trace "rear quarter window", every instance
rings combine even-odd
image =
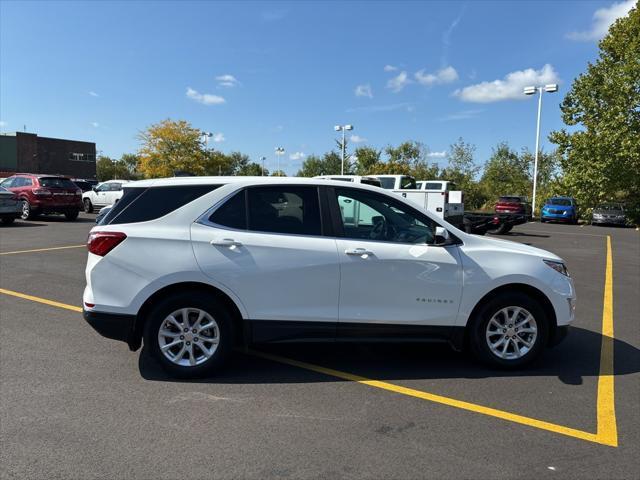
[[[219,187],[221,185],[182,185],[150,188],[125,188],[123,196],[114,206],[105,217],[101,223],[102,225],[144,222],[157,219],[170,213]]]

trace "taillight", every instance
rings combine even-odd
[[[492,223],[495,225],[499,225],[500,223],[500,218],[496,216],[494,216],[492,220]]]
[[[127,238],[126,234],[121,232],[100,231],[90,233],[87,242],[87,247],[90,253],[100,256],[104,256],[107,254],[123,241]]]
[[[53,193],[49,190],[45,188],[34,188],[33,190],[32,188],[32,193],[39,196],[51,196],[52,194]]]

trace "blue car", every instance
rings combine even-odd
[[[571,197],[553,197],[546,201],[541,211],[541,222],[549,222],[553,221],[560,222],[564,222],[574,224],[578,224],[578,207],[575,199]]]

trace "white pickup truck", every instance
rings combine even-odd
[[[437,216],[455,224],[461,222],[464,213],[463,192],[450,189],[455,187],[454,182],[437,180],[429,180],[417,182],[411,176],[403,175],[378,175],[374,177],[379,179],[383,188],[389,189],[405,198],[423,209],[433,213]]]

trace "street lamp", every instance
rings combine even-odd
[[[284,155],[285,153],[285,149],[282,147],[278,147],[275,149],[275,153],[277,157],[277,175],[280,176],[280,156]]]
[[[265,155],[264,157],[263,155],[260,159],[262,167],[262,176],[264,176],[265,172],[264,163],[266,159]]]
[[[544,86],[526,86],[523,91],[525,95],[532,95],[538,92],[539,94],[538,104],[535,151],[534,164],[533,185],[532,208],[532,218],[536,217],[535,216],[537,181],[539,149],[540,125],[542,102],[542,97],[543,91],[549,93],[553,93],[558,91],[558,84],[548,84]]]
[[[335,131],[342,131],[341,158],[341,175],[344,175],[345,147],[345,137],[346,131],[350,131],[354,129],[352,125],[337,125],[333,127]]]
[[[214,135],[210,132],[202,132],[203,141],[205,145],[205,150],[208,146],[208,144],[209,138],[210,138]]]

